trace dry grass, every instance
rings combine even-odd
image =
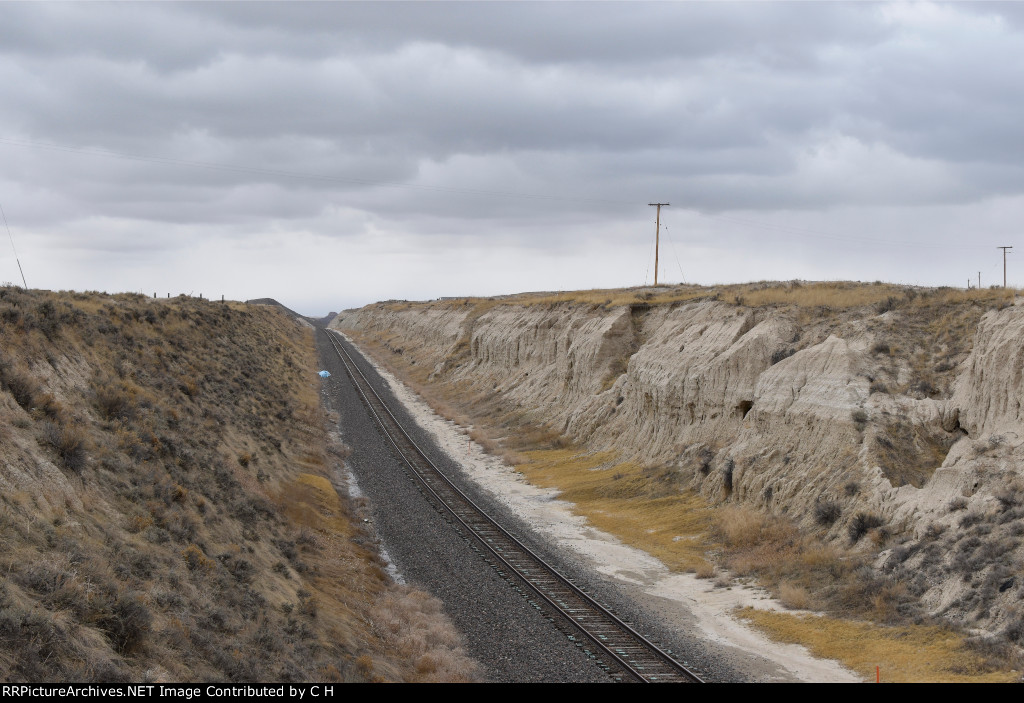
[[[561,499],[573,503],[575,512],[586,517],[590,523],[659,558],[671,569],[681,571],[707,570],[705,553],[709,545],[707,537],[711,526],[711,514],[704,501],[694,493],[652,488],[652,476],[656,473],[631,463],[617,463],[610,452],[586,454],[576,448],[529,451],[524,453],[527,463],[516,466],[533,484],[559,490]]]
[[[805,308],[826,307],[841,310],[864,307],[875,307],[877,312],[898,308],[907,302],[916,307],[932,303],[942,307],[965,302],[993,305],[1012,299],[1017,292],[1012,289],[973,289],[969,290],[953,288],[926,289],[882,283],[866,284],[856,282],[810,282],[806,283],[752,284],[728,287],[730,294],[741,297],[742,304],[753,307],[772,305],[792,305]],[[919,291],[928,294],[919,297]],[[726,293],[722,298],[729,299]]]
[[[421,306],[435,306],[447,308],[470,307],[477,316],[498,305],[520,305],[524,306],[574,304],[614,307],[639,304],[658,305],[671,305],[699,299],[714,299],[753,307],[770,306],[794,306],[802,308],[828,308],[839,310],[869,306],[893,308],[903,304],[911,291],[930,291],[936,304],[945,305],[966,302],[994,305],[1011,301],[1018,291],[1014,289],[967,289],[951,288],[925,289],[879,282],[871,284],[847,281],[805,282],[763,282],[709,286],[683,285],[515,294],[488,298],[471,297],[429,302],[394,302],[385,304],[392,310],[404,310]]]
[[[801,533],[794,523],[786,518],[764,514],[751,507],[732,505],[719,508],[714,513],[717,536],[723,546],[720,557],[727,568],[737,575],[754,577],[777,596],[787,607],[819,609],[842,615],[871,618],[883,622],[900,620],[900,607],[908,602],[909,597],[903,585],[866,567],[865,557],[842,552],[836,545],[822,542],[812,535]]]
[[[278,499],[285,514],[303,529],[297,536],[298,551],[312,575],[306,582],[311,594],[306,600],[315,599],[317,619],[337,636],[346,637],[350,646],[357,651],[356,672],[369,681],[463,682],[474,680],[477,665],[463,651],[460,635],[442,615],[440,602],[425,593],[390,583],[381,572],[382,564],[375,558],[354,548],[350,538],[355,534],[349,509],[341,500],[329,480],[320,475],[301,474],[283,489]],[[367,614],[360,613],[360,604],[376,593]],[[369,569],[353,569],[353,561],[371,564]],[[364,620],[370,623],[369,631],[353,625]]]
[[[728,545],[737,549],[748,549],[769,542],[784,542],[792,536],[791,532],[757,511],[749,508],[737,506],[726,506],[717,511],[717,523]]]
[[[786,582],[782,582],[779,586],[779,601],[788,608],[797,609],[807,609],[811,602],[810,594],[805,588]]]
[[[477,675],[477,666],[465,654],[459,633],[441,617],[441,604],[439,600],[421,592],[408,588],[396,587],[377,603],[371,615],[375,627],[392,650],[407,660],[415,662],[415,672],[409,680],[423,682],[471,682]]]
[[[318,367],[311,333],[274,308],[180,298],[152,300],[142,296],[39,292],[0,288],[0,532],[0,680],[14,681],[90,680],[135,681],[151,675],[176,680],[264,680],[405,681],[448,676],[460,681],[472,668],[451,648],[440,652],[438,661],[403,655],[368,624],[376,604],[393,595],[393,585],[377,555],[361,545],[366,537],[326,477],[345,453],[329,446],[314,373]],[[423,622],[445,625],[435,608],[423,609]]]
[[[341,502],[334,488],[328,479],[322,476],[303,473],[292,482],[286,483],[276,497],[282,513],[297,525],[326,533],[333,537],[350,538],[354,533],[349,510]]]
[[[868,680],[874,681],[877,665],[883,682],[1011,682],[1021,678],[1018,672],[998,668],[968,646],[964,635],[941,627],[933,626],[886,627],[865,622],[810,615],[797,615],[746,608],[738,613],[777,642],[804,644],[815,656],[839,661]]]

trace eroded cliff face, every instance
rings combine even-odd
[[[377,340],[406,361],[430,370],[430,382],[456,385],[468,395],[486,395],[592,450],[615,450],[621,458],[666,468],[712,502],[739,501],[786,516],[838,543],[862,549],[855,523],[881,529],[878,568],[914,571],[914,587],[931,609],[996,628],[1014,624],[1022,590],[1019,541],[1024,531],[1024,488],[1021,483],[1024,308],[1015,305],[966,318],[974,344],[949,341],[948,323],[922,319],[925,308],[883,312],[870,308],[842,312],[783,306],[752,307],[708,299],[673,305],[608,307],[585,304],[525,305],[504,302],[377,305],[340,315],[331,326]]]

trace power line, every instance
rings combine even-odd
[[[875,244],[893,246],[919,248],[978,250],[988,248],[983,245],[940,245],[918,242],[900,242],[889,239],[884,239],[856,236],[836,235],[810,229],[752,221],[728,215],[722,215],[710,213],[703,213],[697,210],[693,211],[699,216],[716,219],[756,228],[793,233],[799,235],[809,235],[818,239],[824,239],[862,244]]]
[[[680,275],[680,281],[685,284],[685,276],[682,269],[680,260],[676,249],[674,245],[674,241],[670,235],[670,228],[668,224],[666,224],[666,235],[671,247],[679,269]]]
[[[650,271],[651,259],[651,255],[654,254],[654,243],[652,243],[652,249],[646,261],[646,265],[644,282],[644,286],[648,285],[647,284],[648,276]]]
[[[0,205],[0,215],[2,215],[6,230],[7,230],[16,261],[23,281],[23,287],[26,291],[28,289],[23,270],[15,246],[12,233],[9,227],[5,213],[3,210],[2,205]]]

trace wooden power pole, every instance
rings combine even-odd
[[[1000,246],[996,248],[999,248],[1003,250],[1004,277],[1004,283],[1003,287],[1006,288],[1006,258],[1007,250],[1014,248],[1011,246]]]
[[[656,227],[656,253],[655,260],[654,285],[658,286],[659,243],[660,245],[660,210],[662,206],[669,206],[669,203],[649,203],[649,206],[657,206]]]

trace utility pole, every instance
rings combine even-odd
[[[1003,250],[1004,277],[1004,283],[1003,287],[1006,288],[1006,258],[1007,250],[1013,248],[1011,244],[1011,246],[1000,246],[996,247]]]
[[[978,286],[977,286],[979,290],[981,289],[980,276],[981,278],[981,273],[979,270],[978,275]]]
[[[658,270],[659,256],[660,234],[660,210],[662,206],[669,206],[669,203],[649,203],[649,206],[657,206],[656,227],[656,252],[654,278],[654,285],[658,286]]]

